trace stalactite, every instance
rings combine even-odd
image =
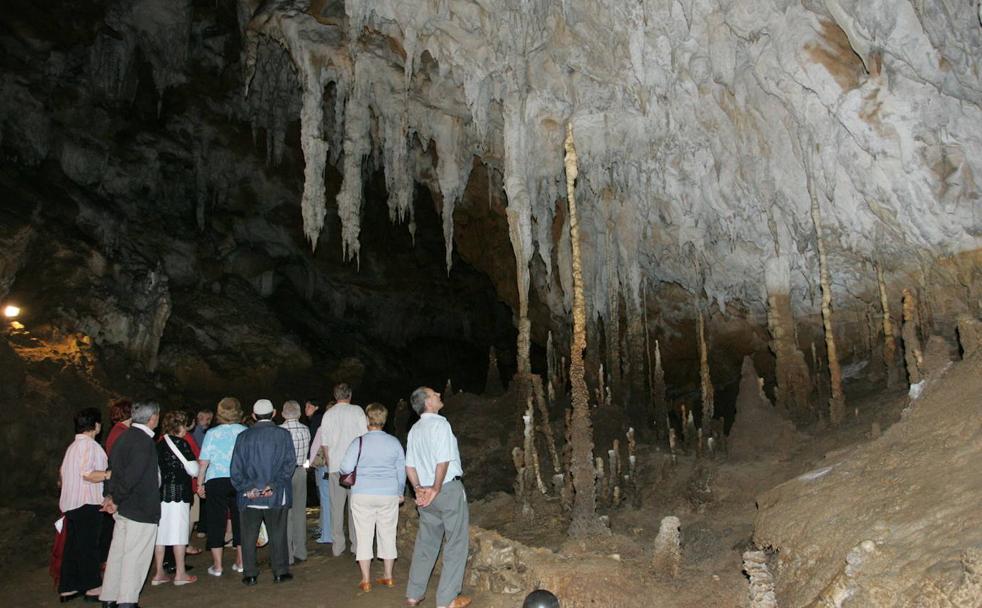
[[[670,423],[668,415],[667,387],[665,382],[665,378],[659,341],[655,340],[655,358],[653,376],[651,384],[652,388],[652,400],[654,411],[654,419],[656,422],[656,433],[659,438],[665,439],[670,429]],[[664,421],[664,426],[662,426],[660,421]]]
[[[905,360],[909,384],[913,385],[919,383],[923,378],[923,352],[920,340],[918,336],[918,314],[917,299],[909,288],[905,288],[902,293],[903,316],[902,335]]]
[[[705,333],[705,322],[702,307],[697,305],[697,323],[700,363],[700,384],[702,403],[702,417],[700,421],[700,426],[708,431],[710,427],[710,424],[714,417],[714,391],[711,379],[708,361],[708,348]]]
[[[883,361],[886,372],[888,387],[894,387],[899,379],[899,371],[896,361],[896,355],[897,347],[893,324],[882,266],[878,262],[875,266],[882,314],[882,327],[884,339],[883,352]]]
[[[604,273],[607,278],[607,291],[606,314],[603,320],[603,326],[605,342],[605,366],[610,387],[619,395],[621,387],[620,308],[620,299],[621,285],[619,279],[617,259],[616,236],[616,228],[608,223],[605,239],[605,266]],[[599,402],[603,404],[605,391],[601,390]],[[612,196],[609,190],[605,190],[603,196],[606,198]]]
[[[633,424],[639,427],[646,422],[647,413],[646,400],[648,396],[645,370],[646,346],[647,337],[643,314],[644,302],[640,291],[641,273],[639,263],[635,258],[624,268],[625,290],[625,331],[626,353],[622,351],[623,372],[622,376],[624,385],[620,393],[630,419]]]
[[[817,196],[814,191],[810,174],[808,178],[808,189],[811,200],[811,214],[815,230],[819,259],[820,281],[822,296],[821,307],[829,371],[829,381],[831,395],[829,399],[829,417],[833,426],[837,426],[842,422],[845,415],[845,399],[842,387],[842,373],[838,357],[832,319],[832,302],[831,281],[825,241],[823,236],[821,212]]]
[[[360,264],[360,227],[363,186],[362,165],[364,157],[370,153],[371,147],[369,130],[370,116],[365,82],[368,77],[364,72],[369,68],[359,65],[356,60],[354,82],[351,88],[351,96],[345,107],[343,150],[344,158],[342,167],[343,181],[336,198],[339,218],[341,222],[342,251],[345,261],[354,260]]]
[[[575,197],[575,183],[577,176],[577,161],[572,128],[572,124],[568,122],[565,144],[565,169],[572,255],[573,285],[573,330],[570,355],[571,408],[570,427],[571,461],[570,471],[574,490],[572,517],[569,532],[572,537],[607,531],[596,516],[596,492],[593,465],[593,436],[583,358],[586,347],[586,308],[585,304],[579,226]]]
[[[316,250],[317,243],[326,218],[326,190],[325,175],[329,145],[323,134],[323,93],[325,84],[322,79],[320,70],[311,65],[301,70],[303,89],[301,115],[301,146],[305,162],[303,191],[301,203],[304,232],[311,245],[312,250]]]
[[[505,188],[508,200],[506,212],[509,230],[509,236],[516,262],[516,276],[519,300],[518,305],[517,374],[523,376],[531,373],[530,355],[530,336],[531,326],[528,316],[528,300],[530,281],[530,262],[533,254],[531,204],[528,188],[528,150],[526,126],[523,118],[524,102],[516,99],[507,99],[504,106],[505,178]]]

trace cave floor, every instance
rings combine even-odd
[[[564,522],[556,510],[544,514],[533,528],[516,521],[513,497],[497,491],[471,503],[472,525],[496,531],[527,546],[544,547],[566,555],[613,556],[633,571],[651,593],[649,605],[669,607],[742,606],[746,603],[746,579],[742,573],[741,552],[749,545],[756,511],[756,497],[767,489],[821,465],[825,458],[868,440],[873,421],[885,429],[899,419],[906,393],[852,387],[848,397],[852,414],[843,426],[833,431],[815,430],[801,434],[790,457],[738,461],[681,456],[674,466],[665,451],[641,443],[638,458],[643,490],[640,508],[625,506],[608,511],[612,536],[580,542],[566,538]],[[333,558],[328,547],[309,542],[310,558],[294,567],[295,581],[273,587],[268,569],[263,570],[257,587],[245,588],[238,576],[208,577],[205,571],[209,561],[203,555],[188,559],[199,582],[179,589],[170,585],[145,588],[140,603],[144,606],[199,607],[209,605],[253,607],[267,606],[272,596],[280,606],[402,606],[409,554],[400,546],[404,558],[397,561],[395,572],[399,585],[392,589],[374,587],[368,594],[356,589],[360,577],[351,557]],[[4,606],[56,606],[58,602],[45,566],[51,533],[40,522],[9,519],[0,531],[7,538],[0,582],[0,597]],[[680,575],[674,579],[650,573],[651,547],[662,516],[677,515],[682,521],[683,560]],[[465,592],[475,598],[475,605],[493,608],[517,606],[517,595],[472,590],[465,585]],[[460,409],[485,406],[483,397],[468,395]],[[621,605],[617,589],[610,589],[609,606]],[[10,541],[16,538],[23,548],[21,555],[11,553]],[[308,512],[312,530],[317,509]],[[381,564],[374,564],[373,575],[381,573]]]

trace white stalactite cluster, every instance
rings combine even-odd
[[[704,292],[719,305],[737,298],[763,310],[764,261],[785,255],[791,272],[790,295],[797,304],[808,300],[817,275],[805,174],[810,174],[823,207],[835,291],[864,284],[863,270],[849,261],[876,255],[914,261],[921,253],[948,254],[980,247],[974,175],[982,174],[982,140],[974,135],[982,121],[982,72],[978,18],[970,2],[938,11],[936,3],[900,3],[891,10],[858,0],[721,4],[708,0],[622,2],[611,0],[534,1],[510,3],[385,0],[345,3],[345,16],[318,14],[324,4],[299,0],[239,1],[247,32],[273,37],[290,53],[303,86],[302,141],[306,165],[303,210],[306,235],[315,244],[324,222],[324,169],[327,162],[340,163],[344,181],[337,199],[345,256],[358,258],[362,191],[366,169],[379,157],[386,176],[391,216],[411,224],[414,179],[439,194],[449,270],[453,248],[453,213],[463,196],[475,157],[491,169],[492,180],[507,193],[509,226],[519,268],[520,298],[527,300],[527,264],[538,254],[549,275],[557,269],[562,297],[541,298],[562,314],[571,306],[568,245],[553,242],[553,221],[562,191],[562,136],[569,120],[577,132],[583,200],[596,201],[609,192],[610,204],[587,204],[582,212],[584,267],[591,316],[607,317],[609,285],[618,284],[630,309],[636,307],[643,277]],[[603,254],[609,233],[615,234],[618,277],[610,276]],[[336,86],[336,107],[324,108],[324,88]],[[323,112],[335,112],[334,132],[324,132]],[[705,277],[692,268],[691,250],[697,251]]]

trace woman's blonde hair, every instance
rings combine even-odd
[[[388,411],[386,407],[379,403],[371,403],[365,409],[368,420],[368,424],[371,426],[383,427],[386,423]]]
[[[241,405],[238,399],[231,397],[224,397],[218,404],[216,410],[216,418],[219,424],[239,423],[243,416]]]

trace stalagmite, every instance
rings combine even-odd
[[[548,403],[545,398],[542,384],[544,383],[540,375],[534,374],[532,377],[533,392],[539,412],[540,427],[545,438],[551,461],[553,470],[552,483],[558,494],[563,482],[563,475],[560,461],[556,446],[555,439],[549,415]]]
[[[489,349],[488,362],[488,367],[484,394],[491,396],[496,396],[501,395],[504,391],[500,375],[495,348],[492,345]]]
[[[572,412],[570,417],[571,473],[574,491],[572,517],[569,532],[572,537],[607,531],[596,515],[596,499],[595,476],[593,468],[593,436],[583,356],[586,345],[586,312],[578,219],[575,198],[575,183],[577,175],[577,161],[573,137],[572,124],[568,122],[565,144],[565,162],[566,182],[572,255],[573,293],[573,333],[571,342],[569,378],[571,385]]]
[[[679,574],[681,559],[681,523],[677,516],[668,516],[661,519],[659,530],[654,542],[653,553],[653,566],[656,572],[676,578]]]
[[[779,608],[774,589],[774,581],[768,567],[766,554],[761,551],[744,551],[743,556],[743,568],[749,579],[749,594],[750,608]]]
[[[598,455],[595,460],[594,468],[595,472],[595,481],[594,485],[598,502],[602,505],[607,503],[608,476],[605,470],[605,466],[603,458]]]
[[[812,383],[804,356],[797,344],[790,294],[791,283],[789,261],[785,256],[779,256],[768,261],[765,267],[765,273],[767,296],[767,313],[768,329],[772,339],[769,345],[775,356],[776,400],[778,407],[787,411],[796,422],[801,423],[811,422],[813,418],[812,405],[809,398]]]
[[[669,445],[672,464],[677,464],[677,445],[676,434],[675,429],[669,426]]]
[[[454,392],[451,380],[452,379],[448,378],[445,385],[444,389],[443,394],[446,398],[448,398],[454,395]]]
[[[811,214],[816,234],[816,238],[819,257],[820,281],[822,296],[821,307],[829,370],[829,381],[831,394],[829,400],[829,417],[833,426],[838,426],[842,421],[845,415],[845,399],[842,387],[842,374],[837,352],[832,320],[832,302],[831,281],[825,242],[823,236],[821,214],[817,196],[814,191],[811,174],[809,172],[807,183],[809,194],[811,198]]]
[[[703,311],[701,307],[697,305],[697,322],[700,364],[700,384],[702,403],[702,416],[699,425],[709,433],[710,424],[714,417],[714,391],[711,379],[708,361],[708,349],[705,336],[705,324]]]
[[[527,408],[523,417],[524,429],[523,434],[524,440],[525,470],[527,479],[526,484],[527,490],[534,483],[536,488],[544,495],[547,494],[547,490],[542,480],[537,449],[535,439],[535,429],[533,400],[531,396],[527,401]]]
[[[883,361],[886,371],[888,388],[895,386],[899,378],[899,371],[896,362],[896,339],[894,333],[893,324],[890,313],[889,302],[882,267],[878,262],[875,266],[882,314],[882,327],[884,339],[883,350]]]
[[[534,518],[534,513],[529,498],[529,477],[527,473],[526,462],[526,454],[522,448],[515,446],[512,451],[513,463],[516,469],[516,479],[515,486],[516,504],[521,516],[527,522],[531,522]]]
[[[637,447],[634,428],[630,427],[626,433],[628,450],[628,471],[625,477],[626,490],[628,491],[632,505],[636,508],[640,508],[642,499],[638,476]]]
[[[918,384],[923,378],[923,351],[918,334],[919,317],[916,298],[910,289],[904,288],[903,293],[903,314],[902,335],[905,360],[909,385]]]

